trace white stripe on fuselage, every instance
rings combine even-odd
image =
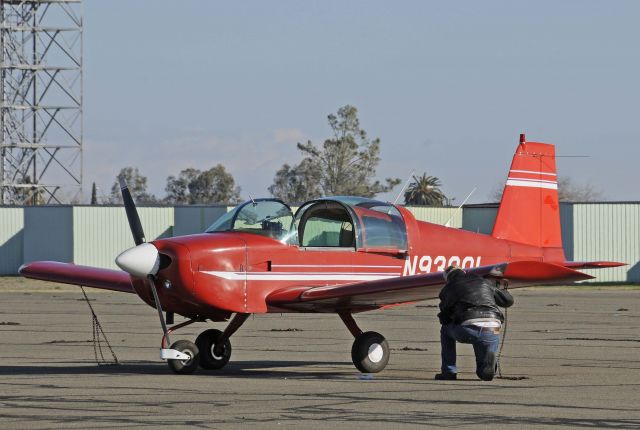
[[[428,255],[424,256],[413,256],[405,260],[404,267],[397,266],[327,265],[277,265],[281,267],[337,267],[356,268],[365,267],[384,268],[400,270],[402,268],[403,272],[292,272],[237,272],[215,271],[202,271],[202,273],[228,280],[267,281],[368,281],[383,279],[388,279],[403,276],[410,276],[444,271],[447,266],[455,265],[465,268],[479,267],[481,263],[481,256],[454,256],[446,257],[442,255],[434,257]]]
[[[296,273],[284,272],[237,272],[215,271],[202,271],[202,273],[229,280],[268,281],[367,281],[381,279],[387,279],[400,276],[400,273],[310,273],[300,272]]]
[[[285,268],[283,267],[294,268],[372,268],[395,269],[399,269],[403,266],[397,266],[375,265],[300,265],[290,264],[292,265],[284,264],[272,264],[272,267],[278,267]]]

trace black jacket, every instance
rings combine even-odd
[[[503,322],[505,317],[499,307],[510,307],[514,302],[513,298],[507,291],[499,289],[490,282],[476,275],[464,273],[463,271],[455,271],[449,276],[449,280],[440,292],[439,297],[441,301],[439,306],[440,310],[438,317],[442,325],[451,323],[460,324],[466,320],[478,318],[495,318]]]

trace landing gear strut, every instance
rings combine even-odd
[[[155,277],[151,274],[148,279],[163,331],[160,354],[161,359],[167,360],[170,368],[173,372],[180,374],[191,374],[197,369],[198,365],[205,369],[220,369],[228,363],[232,350],[229,338],[240,328],[251,314],[237,312],[223,332],[215,329],[206,330],[198,336],[195,343],[187,340],[180,340],[167,347],[170,343],[170,334],[176,330],[191,324],[198,320],[192,319],[167,329],[162,308],[155,285]],[[166,314],[173,320],[173,313]]]
[[[197,367],[199,359],[199,352],[197,347],[193,342],[187,341],[177,341],[168,348],[167,347],[170,343],[170,333],[180,328],[193,323],[196,320],[191,320],[168,329],[164,317],[161,303],[156,288],[154,275],[149,275],[147,278],[154,300],[155,306],[157,310],[163,332],[160,354],[161,359],[168,359],[169,366],[175,373],[193,373]],[[171,320],[173,320],[173,314],[171,314]]]
[[[386,366],[389,360],[390,352],[387,341],[381,334],[372,331],[364,332],[360,329],[350,313],[346,312],[339,312],[340,317],[355,338],[351,352],[353,363],[358,370],[363,373],[376,373],[382,371]]]
[[[162,340],[161,358],[166,359],[171,370],[179,374],[192,374],[199,366],[205,369],[221,369],[228,363],[231,356],[232,348],[229,338],[237,331],[251,314],[237,313],[224,331],[213,329],[206,330],[199,335],[194,343],[187,340],[180,340],[172,344],[170,348],[165,348],[169,341],[169,336],[173,331],[198,321],[193,319],[172,327],[166,330]]]

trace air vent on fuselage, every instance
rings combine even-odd
[[[159,270],[161,270],[165,269],[171,265],[172,261],[171,257],[165,254],[161,253],[159,253],[160,262],[159,266]]]

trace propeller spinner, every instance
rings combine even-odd
[[[121,253],[121,254],[116,257],[116,264],[124,271],[134,276],[141,277],[147,277],[151,275],[156,275],[159,269],[160,263],[160,256],[156,247],[149,243],[143,243]]]

